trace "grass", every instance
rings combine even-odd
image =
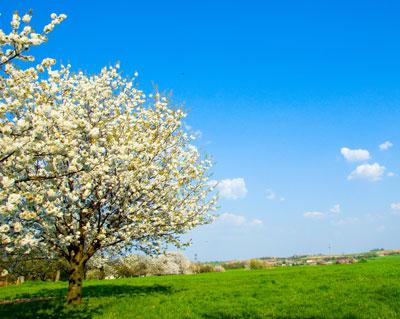
[[[367,262],[350,265],[287,267],[259,270],[234,270],[223,273],[208,273],[204,274],[123,279],[104,281],[85,281],[84,286],[84,303],[76,308],[63,306],[67,284],[63,282],[54,283],[29,282],[19,286],[0,287],[0,300],[9,300],[9,304],[0,304],[0,318],[69,318],[73,319],[96,318],[118,319],[131,318],[206,318],[210,319],[245,318],[400,318],[400,255],[374,259]],[[53,299],[14,302],[10,301],[22,298],[46,298]]]

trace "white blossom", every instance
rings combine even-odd
[[[22,17],[22,21],[25,23],[29,23],[31,20],[31,15],[27,14],[26,14]]]
[[[14,232],[18,233],[22,231],[22,226],[21,222],[18,221],[13,224],[13,228]]]
[[[5,224],[1,225],[0,226],[0,233],[5,233],[9,231],[10,229],[9,225]]]

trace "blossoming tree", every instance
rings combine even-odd
[[[157,94],[153,97],[146,97],[143,92],[135,88],[132,81],[124,78],[119,74],[117,67],[104,68],[98,75],[88,76],[80,72],[76,74],[72,73],[69,66],[54,71],[50,62],[45,61],[39,71],[46,71],[42,79],[32,78],[28,85],[30,93],[23,95],[24,117],[11,125],[23,131],[29,127],[31,132],[25,146],[20,152],[20,157],[25,158],[22,166],[19,159],[14,157],[8,159],[10,172],[5,178],[8,184],[7,202],[3,206],[3,238],[9,238],[8,249],[35,246],[63,257],[70,263],[70,273],[67,303],[80,303],[85,264],[98,251],[119,252],[133,248],[149,252],[158,252],[168,244],[182,246],[181,235],[196,226],[210,221],[212,217],[209,213],[215,205],[215,198],[209,196],[208,172],[211,164],[208,159],[203,159],[191,142],[193,138],[185,132],[181,122],[186,115],[179,107],[172,107],[167,99]],[[14,103],[14,99],[21,99],[10,95],[8,104]]]

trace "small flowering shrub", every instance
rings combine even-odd
[[[115,278],[120,278],[142,276],[172,275],[175,274],[187,274],[191,273],[191,263],[183,254],[176,252],[168,252],[165,254],[157,256],[133,255],[129,255],[113,260],[109,260],[103,257],[97,257],[94,262],[89,262],[89,268],[86,274],[86,278],[94,279]]]
[[[120,258],[111,263],[111,268],[115,273],[117,277],[121,278],[126,277],[130,277],[141,276],[146,275],[147,269],[150,262],[150,258],[146,256],[134,255],[130,255],[125,257]],[[111,271],[109,271],[108,275],[111,275]]]
[[[114,265],[115,261],[111,261],[110,259],[104,256],[100,255],[94,255],[89,261],[87,265],[86,274],[85,278],[90,279],[99,279],[101,280],[111,276],[116,278],[117,274],[117,270],[114,267]]]
[[[177,274],[186,274],[190,273],[190,269],[191,263],[182,253],[178,252],[169,252],[162,256],[161,256],[163,261],[165,265],[163,271],[164,273]]]

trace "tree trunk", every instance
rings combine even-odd
[[[25,277],[23,276],[19,276],[17,280],[17,284],[23,284],[25,281]]]
[[[60,279],[60,270],[57,270],[56,272],[54,281],[59,281]]]
[[[105,271],[104,266],[101,266],[100,271],[100,278],[98,279],[103,280],[104,280],[106,276],[105,273]]]
[[[82,284],[84,277],[84,269],[85,263],[81,260],[75,260],[70,263],[69,282],[69,284],[67,298],[67,303],[70,304],[79,304],[81,303],[82,293]]]

